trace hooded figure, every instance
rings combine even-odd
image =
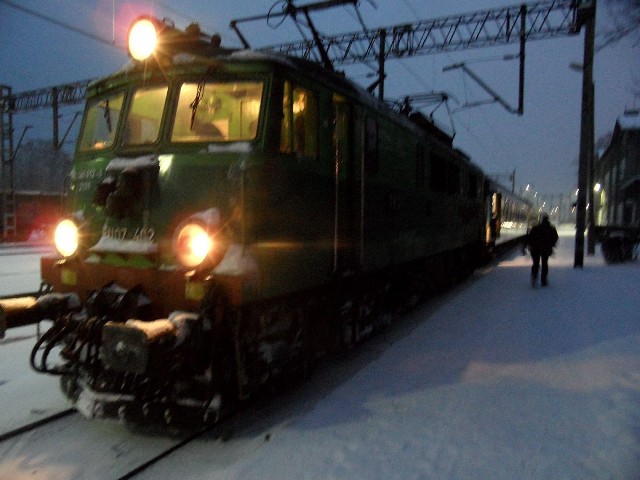
[[[557,242],[558,238],[558,234],[556,229],[550,222],[547,214],[543,214],[541,222],[532,228],[526,237],[525,242],[525,248],[528,244],[533,263],[531,271],[531,280],[532,286],[536,287],[540,263],[542,263],[541,278],[541,286],[547,286],[548,268],[548,257],[553,253],[553,249]]]

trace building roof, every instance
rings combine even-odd
[[[621,130],[640,130],[640,110],[631,110],[626,112],[617,119],[617,123]]]

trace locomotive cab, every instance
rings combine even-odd
[[[63,391],[86,416],[131,420],[175,422],[195,415],[199,421],[218,412],[220,393],[228,390],[233,367],[227,347],[218,345],[234,337],[229,316],[220,314],[221,305],[239,305],[256,273],[253,264],[243,255],[245,174],[254,158],[260,160],[267,95],[272,73],[269,66],[259,62],[227,61],[230,52],[164,26],[165,34],[184,41],[180,49],[197,46],[195,56],[170,50],[169,43],[158,42],[168,48],[149,60],[135,60],[125,69],[90,86],[74,160],[65,217],[56,228],[54,239],[58,255],[41,259],[42,276],[49,292],[36,301],[45,305],[47,295],[73,295],[72,309],[56,303],[56,308],[31,307],[31,316],[55,319],[54,327],[35,347],[32,363],[38,371],[61,374]],[[62,364],[51,366],[49,358],[52,344],[62,342]],[[141,54],[134,48],[133,59]]]

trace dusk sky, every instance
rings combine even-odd
[[[464,104],[489,99],[488,94],[460,70],[442,71],[444,66],[464,62],[509,104],[518,106],[518,60],[502,61],[504,55],[518,54],[518,45],[437,54],[387,62],[386,97],[391,99],[422,92],[445,91],[452,97],[454,144],[465,152],[489,174],[506,175],[515,169],[517,189],[531,183],[537,191],[549,194],[570,193],[577,183],[582,76],[568,66],[582,61],[584,36],[580,35],[528,42],[526,48],[526,78],[523,116],[512,115],[497,103],[471,108],[461,108]],[[220,32],[225,46],[237,47],[241,45],[228,26],[232,19],[267,13],[275,0],[166,0],[162,1],[82,0],[0,0],[0,84],[11,86],[14,93],[102,76],[115,71],[128,61],[124,46],[126,32],[130,22],[139,14],[148,13],[171,18],[180,29],[197,20],[206,33]],[[596,139],[612,130],[618,117],[627,109],[640,108],[640,98],[633,95],[640,90],[640,44],[637,36],[597,51],[594,72],[596,114]],[[361,0],[359,11],[367,27],[374,28],[517,4],[513,1],[487,0]],[[275,30],[259,22],[241,26],[253,47],[301,38],[292,22],[286,21]],[[360,26],[353,7],[342,7],[313,16],[320,30],[327,34],[357,31]],[[25,125],[34,125],[24,139],[51,138],[51,110],[30,114],[21,113],[14,116],[15,135],[20,136]],[[598,0],[597,46],[604,31],[613,28],[608,0]],[[346,74],[362,85],[372,83],[363,67],[346,68]],[[64,133],[80,104],[63,109],[60,128]],[[450,128],[449,118],[439,113],[437,119]],[[36,12],[40,17],[15,6]],[[75,139],[75,128],[69,138]]]

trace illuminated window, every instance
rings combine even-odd
[[[300,156],[317,158],[317,148],[318,118],[317,101],[313,93],[305,89],[297,87],[291,88],[290,82],[285,82],[283,105],[283,117],[281,133],[280,151],[284,153],[294,153]]]
[[[168,89],[167,85],[166,86],[140,89],[135,92],[132,102],[125,124],[123,136],[123,144],[149,144],[157,141],[163,111]]]
[[[85,113],[80,141],[80,150],[94,150],[112,147],[115,138],[116,132],[122,109],[124,97],[124,93],[118,93],[107,97],[91,100],[88,103]]]
[[[263,82],[211,82],[199,84],[195,83],[185,83],[181,85],[177,108],[171,138],[172,142],[207,142],[230,141],[248,141],[256,138],[262,99]]]

